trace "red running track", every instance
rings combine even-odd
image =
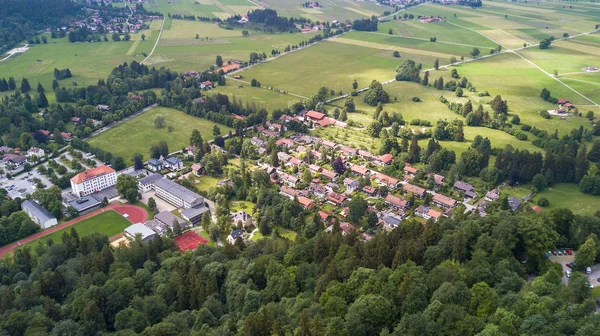
[[[148,215],[145,209],[141,207],[133,205],[114,203],[102,208],[55,226],[7,245],[0,248],[0,257],[4,256],[5,254],[22,245],[43,237],[48,235],[54,232],[70,226],[84,220],[106,211],[113,210],[123,215],[126,214],[128,215],[127,219],[133,223],[145,223],[148,219]]]

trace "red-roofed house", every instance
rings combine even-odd
[[[404,168],[404,171],[405,173],[410,175],[413,176],[418,173],[418,169],[417,169],[413,167],[409,164],[407,163]]]
[[[409,202],[408,201],[394,195],[390,194],[388,194],[385,199],[385,203],[392,207],[396,208],[397,209],[402,209],[406,208],[409,204]]]
[[[425,196],[426,190],[420,187],[410,184],[409,185],[408,183],[404,185],[403,188],[405,192],[412,192],[416,197],[421,198]]]
[[[278,140],[274,143],[278,146],[285,147],[289,148],[293,146],[294,144],[292,140],[285,138],[283,138]]]
[[[343,205],[343,204],[346,200],[346,196],[342,194],[339,194],[335,192],[330,192],[332,193],[327,194],[327,202],[328,202],[334,205],[339,206]]]
[[[310,120],[315,121],[322,120],[325,116],[325,114],[312,110],[311,110],[306,113],[306,118],[307,116]]]
[[[299,198],[298,196],[298,201],[301,205],[302,207],[306,209],[310,209],[314,204],[314,201],[306,197],[302,196],[300,196]]]
[[[457,201],[451,198],[441,194],[437,193],[433,196],[433,198],[432,199],[434,203],[445,208],[450,208],[454,207],[457,203]]]
[[[379,157],[378,157],[375,163],[379,165],[389,165],[391,164],[393,160],[393,156],[390,154],[385,154]]]

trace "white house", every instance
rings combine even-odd
[[[115,170],[109,166],[103,165],[80,173],[71,178],[70,182],[71,182],[72,193],[77,196],[82,196],[87,195],[106,189],[115,185],[117,177]]]
[[[178,171],[182,169],[183,169],[183,162],[180,158],[174,157],[170,157],[163,161],[163,164],[166,169],[167,168],[172,171]]]

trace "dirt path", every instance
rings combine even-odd
[[[91,212],[74,219],[55,226],[7,245],[0,248],[0,258],[14,249],[20,246],[40,238],[44,237],[64,228],[65,228],[97,215],[103,212],[112,210],[122,214],[134,211],[138,217],[140,213],[139,209],[141,209],[145,215],[145,219],[141,218],[135,218],[137,220],[147,220],[147,213],[145,209],[138,206],[114,203],[102,208]],[[129,217],[127,219],[133,222]],[[110,238],[116,238],[118,235]]]
[[[164,16],[163,18],[162,25],[156,40],[155,44],[152,49],[151,51],[145,59],[140,62],[142,64],[144,64],[153,54],[159,42],[162,35],[163,30],[165,21]]]

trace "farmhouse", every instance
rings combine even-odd
[[[226,66],[224,66],[216,70],[215,72],[218,73],[222,71],[225,74],[229,73],[229,72],[237,70],[241,68],[241,65],[238,63],[233,63]]]
[[[57,224],[57,219],[52,215],[38,203],[32,200],[25,200],[21,205],[21,209],[28,214],[31,219],[43,229],[46,229]]]
[[[77,196],[82,196],[91,194],[111,187],[116,184],[116,171],[109,166],[103,165],[80,173],[74,176],[70,179],[72,191],[73,194]]]

